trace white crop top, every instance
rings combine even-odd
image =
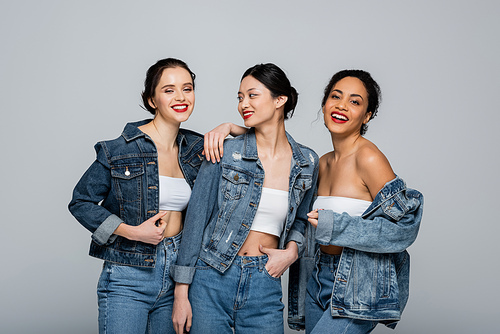
[[[288,192],[286,191],[263,187],[260,202],[258,208],[251,226],[251,230],[271,234],[280,237],[284,227],[284,225],[288,211]]]
[[[176,178],[165,176],[160,175],[159,181],[159,210],[178,211],[183,211],[187,207],[190,197],[191,193],[191,189],[190,187],[184,178]]]
[[[345,212],[352,216],[361,216],[366,210],[372,202],[358,199],[345,197],[335,196],[318,196],[313,205],[313,209],[320,209],[331,210],[338,213],[342,213]]]

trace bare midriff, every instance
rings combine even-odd
[[[266,233],[255,231],[250,231],[245,241],[240,249],[238,253],[239,256],[260,256],[265,254],[260,251],[260,245],[265,247],[274,249],[278,248],[279,241],[279,237]]]
[[[329,246],[324,245],[320,245],[320,250],[324,253],[331,255],[339,255],[342,253],[343,247],[332,245],[327,245]]]
[[[167,213],[161,219],[165,224],[166,222],[166,227],[163,234],[165,238],[171,237],[175,236],[181,232],[183,228],[183,216],[182,212],[178,211],[166,211]],[[160,210],[160,212],[166,212],[161,210]]]

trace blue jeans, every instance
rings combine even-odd
[[[369,333],[377,326],[377,321],[372,321],[348,318],[336,317],[332,317],[330,309],[330,302],[335,276],[340,258],[340,255],[330,255],[319,252],[316,255],[316,266],[308,283],[305,304],[305,311],[306,333],[309,334],[332,333],[347,334],[360,334]]]
[[[120,265],[109,262],[104,263],[97,290],[99,310],[99,333],[114,334],[175,333],[171,319],[175,286],[169,275],[170,267],[176,260],[181,238],[181,234],[174,237],[164,239],[157,247],[156,255],[157,259],[155,268]]]
[[[196,334],[226,334],[236,333],[253,334],[284,334],[283,319],[283,311],[281,279],[272,277],[265,268],[268,258],[264,256],[246,257],[237,255],[230,268],[222,274],[199,259],[196,264],[196,272],[189,290],[189,298],[192,306],[193,318],[191,333]]]

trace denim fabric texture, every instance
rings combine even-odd
[[[114,140],[98,142],[95,146],[97,158],[80,179],[73,192],[73,197],[68,208],[78,221],[93,234],[89,255],[111,262],[135,266],[154,267],[156,262],[156,246],[126,239],[112,234],[120,223],[136,226],[159,212],[159,176],[156,146],[152,140],[137,128],[151,121],[151,119],[127,124],[121,136]],[[177,140],[179,148],[179,164],[188,184],[192,187],[202,162],[203,139],[201,135],[189,130],[179,129]]]
[[[305,291],[309,275],[314,268],[314,255],[320,245],[335,245],[344,247],[338,266],[331,294],[331,315],[335,317],[346,317],[356,319],[378,321],[393,329],[400,318],[409,296],[409,280],[410,258],[406,249],[416,240],[423,212],[423,195],[416,190],[408,188],[402,178],[396,177],[381,189],[370,206],[361,217],[352,217],[345,213],[340,214],[329,210],[319,210],[318,229],[309,226],[306,232],[308,247],[302,259],[290,267],[288,324],[292,329],[304,328],[304,307]]]
[[[181,234],[174,237],[164,239],[156,249],[157,266],[153,267],[142,267],[122,265],[105,261],[98,284],[99,328],[99,334],[137,334],[152,333],[175,334],[171,318],[174,298],[174,283],[169,274],[170,267],[176,260],[181,238]]]
[[[195,275],[189,291],[189,298],[192,306],[193,318],[191,333],[216,334],[232,334],[234,329],[234,333],[257,334],[284,334],[282,292],[281,279],[270,276],[265,268],[268,258],[264,256],[247,257],[243,256],[236,256],[230,268],[222,274],[201,260],[197,261]]]
[[[175,282],[191,284],[193,278],[198,257],[218,271],[222,273],[228,270],[249,233],[260,200],[264,178],[264,170],[258,156],[255,134],[252,128],[245,135],[224,141],[224,155],[220,163],[214,164],[205,161],[202,165],[192,193],[185,220],[183,238],[178,260],[171,272]],[[304,248],[304,232],[307,225],[307,213],[311,210],[313,196],[316,186],[318,171],[318,157],[314,151],[295,142],[291,136],[287,134],[288,141],[292,149],[292,158],[289,178],[288,211],[284,228],[279,240],[279,248],[283,249],[288,241],[295,241],[299,247],[299,256]]]
[[[371,332],[376,326],[378,322],[374,321],[337,317],[332,317],[330,310],[330,302],[337,268],[341,255],[331,255],[322,253],[318,250],[316,255],[315,268],[307,286],[307,292],[305,300],[305,326],[307,334],[322,333],[365,334]]]

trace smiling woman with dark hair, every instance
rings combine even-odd
[[[251,128],[243,135],[224,142],[224,156],[219,164],[205,162],[201,167],[186,216],[186,222],[177,264],[173,267],[172,274],[176,282],[173,321],[177,334],[191,329],[194,333],[241,333],[284,333],[281,275],[298,257],[299,247],[303,247],[304,233],[318,171],[318,157],[312,150],[295,142],[285,130],[284,120],[292,114],[297,102],[297,93],[282,70],[274,64],[259,64],[247,70],[242,77],[238,94],[238,110],[246,126]]]
[[[385,155],[371,142],[362,136],[366,131],[368,122],[377,114],[380,98],[380,88],[368,72],[357,70],[343,70],[334,75],[325,89],[322,104],[325,125],[330,132],[334,150],[322,156],[319,163],[319,180],[317,194],[312,210],[308,215],[312,228],[308,232],[308,249],[298,268],[315,268],[308,282],[304,308],[298,305],[306,287],[304,282],[300,283],[300,277],[309,277],[305,274],[296,274],[297,265],[291,269],[291,292],[290,319],[294,328],[300,327],[296,320],[303,320],[304,314],[299,314],[299,310],[305,310],[305,327],[307,333],[370,333],[380,321],[393,328],[399,319],[408,297],[409,256],[405,249],[416,240],[422,214],[423,198],[420,192],[406,187],[404,181],[395,175]],[[304,264],[308,261],[315,261],[312,266]]]
[[[144,108],[154,115],[153,119],[127,124],[121,136],[114,140],[102,141],[94,146],[98,156],[75,187],[69,209],[79,222],[93,234],[89,255],[105,260],[98,285],[99,333],[174,333],[171,318],[173,300],[173,283],[169,276],[170,265],[176,261],[183,225],[183,213],[188,203],[193,185],[203,158],[204,141],[200,134],[180,128],[180,124],[188,119],[193,111],[195,101],[194,86],[195,75],[183,61],[171,58],[160,60],[148,69],[143,96]],[[224,138],[231,129],[235,135],[243,132],[243,128],[225,124],[220,131]]]

